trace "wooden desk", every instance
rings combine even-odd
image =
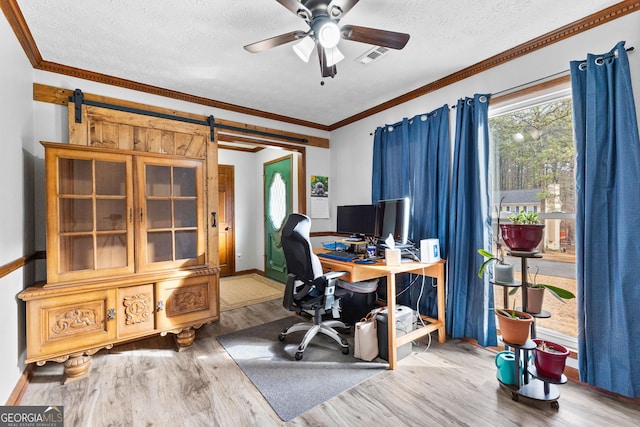
[[[434,331],[438,331],[438,341],[443,344],[446,338],[445,325],[445,315],[444,260],[430,264],[423,264],[415,262],[403,263],[399,266],[387,266],[383,260],[375,264],[359,264],[319,257],[324,271],[345,271],[350,273],[340,279],[345,281],[356,282],[383,277],[387,277],[388,337],[388,359],[390,369],[395,369],[397,364],[397,347],[424,336]],[[420,316],[430,324],[396,338],[396,328],[390,326],[395,324],[396,289],[395,276],[400,273],[413,273],[435,278],[436,280],[438,314],[436,319],[422,315]],[[315,252],[319,253],[324,250],[321,249]]]

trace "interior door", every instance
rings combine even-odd
[[[287,217],[291,212],[292,200],[292,185],[291,181],[292,161],[292,156],[288,156],[264,164],[265,230],[265,276],[281,282],[286,282],[287,273],[285,260],[281,242],[281,231]]]
[[[218,194],[219,199],[218,216],[219,246],[219,257],[220,277],[230,276],[235,273],[234,214],[234,166],[230,165],[218,165],[218,183],[219,187]]]

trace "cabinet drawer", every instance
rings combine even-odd
[[[75,295],[71,295],[32,300],[27,302],[27,362],[44,359],[52,356],[72,353],[77,350],[100,346],[114,341],[116,331],[114,290],[98,291]]]
[[[156,314],[156,320],[159,329],[166,330],[189,323],[200,321],[206,321],[218,316],[217,291],[218,275],[204,275],[181,279],[164,281],[156,283],[156,297],[159,307]]]

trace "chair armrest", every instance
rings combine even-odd
[[[335,300],[334,295],[337,279],[348,274],[348,272],[340,271],[333,271],[325,274],[321,277],[324,277],[326,281],[324,292],[325,302],[325,310],[329,310],[333,305]]]
[[[332,271],[322,275],[328,280],[326,281],[331,281],[348,274],[348,272],[344,271]]]

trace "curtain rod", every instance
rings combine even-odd
[[[561,71],[529,82],[519,85],[497,92],[490,94],[493,96],[499,95],[508,92],[545,80],[558,76],[563,75],[570,72],[570,68],[565,70]],[[634,46],[624,49],[628,52],[634,51]],[[611,56],[615,56],[617,54],[613,53],[609,54],[603,56],[603,58],[607,58]]]
[[[491,94],[492,97],[506,93],[524,87],[555,77],[568,73],[571,69],[567,69],[529,82],[528,82],[506,89],[496,92]],[[385,125],[385,127],[389,126],[394,127],[402,123],[402,121],[400,121],[391,125]],[[625,49],[628,52],[634,51],[634,47],[632,46]],[[607,58],[613,55],[617,55],[615,53],[603,55],[603,58]],[[455,109],[457,105],[453,104],[449,109]],[[370,135],[374,135],[373,131]],[[430,114],[429,112],[425,114]]]

